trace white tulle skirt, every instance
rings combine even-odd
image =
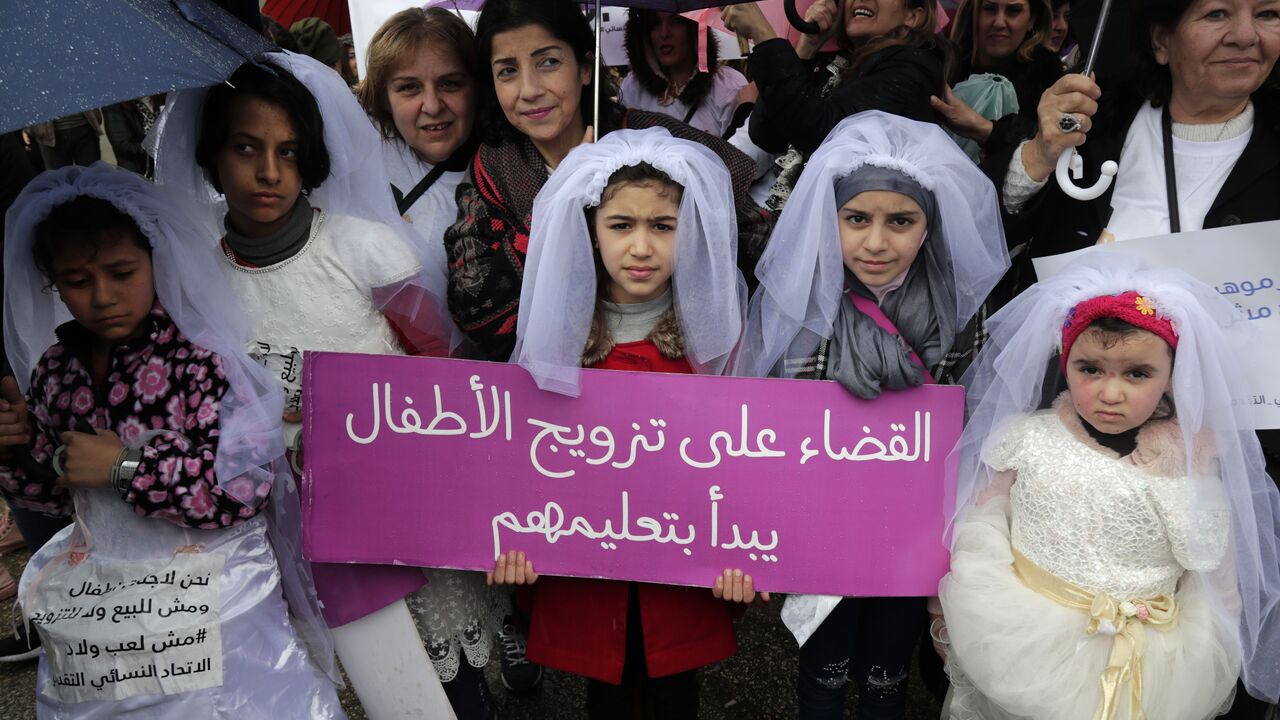
[[[1100,677],[1107,665],[1113,636],[1085,634],[1089,614],[1060,604],[1028,588],[1014,572],[1006,499],[996,499],[971,512],[957,527],[951,572],[941,582],[940,593],[950,639],[948,670],[954,685],[942,718],[956,720],[1091,720],[1099,705],[1102,692]],[[1240,664],[1235,633],[1210,611],[1208,595],[1192,574],[1185,575],[1175,598],[1180,605],[1177,623],[1165,631],[1148,625],[1145,634],[1147,645],[1143,658],[1143,710],[1151,720],[1205,720],[1226,711],[1232,701]],[[1121,698],[1114,720],[1133,718],[1127,682],[1120,687]]]

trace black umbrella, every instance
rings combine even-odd
[[[40,2],[27,0],[5,3],[5,21],[0,28],[0,57],[9,58],[0,70],[0,133],[78,112],[160,92],[219,84],[232,74],[236,68],[275,46],[209,0],[61,0]]]

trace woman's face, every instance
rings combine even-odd
[[[1012,56],[1023,43],[1031,26],[1032,14],[1028,0],[976,0],[978,5],[976,22],[975,43],[978,64],[986,66],[1003,61]]]
[[[1070,31],[1070,3],[1063,3],[1054,13],[1053,17],[1051,37],[1047,44],[1049,49],[1056,53],[1061,53]]]
[[[347,44],[344,48],[346,66],[348,70],[350,77],[357,79],[359,78],[357,60],[355,48]]]
[[[569,45],[551,34],[547,29],[535,24],[500,33],[494,36],[490,61],[497,99],[509,122],[538,146],[556,146],[580,140],[585,128],[581,112],[582,89],[591,82],[591,68],[580,64]]]
[[[841,4],[846,36],[855,45],[877,37],[885,35],[902,26],[919,28],[924,21],[925,13],[924,9],[908,7],[907,0],[842,0]]]
[[[845,266],[868,287],[880,287],[893,281],[906,272],[917,257],[927,231],[926,217],[920,206],[911,197],[891,191],[867,191],[853,197],[838,210],[842,255]]]
[[[441,44],[422,43],[414,54],[392,72],[386,91],[395,126],[400,136],[424,162],[436,164],[447,160],[471,136],[475,115],[475,89],[471,77],[456,54]]]
[[[1152,41],[1157,61],[1168,66],[1173,80],[1174,106],[1202,104],[1237,104],[1243,102],[1258,89],[1270,74],[1280,54],[1280,0],[1196,0],[1183,14],[1176,27],[1171,30],[1153,28]]]
[[[682,70],[693,67],[694,59],[690,44],[690,33],[696,25],[674,13],[658,12],[655,24],[649,35],[649,39],[655,58],[661,67]]]

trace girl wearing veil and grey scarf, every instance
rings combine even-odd
[[[761,284],[750,305],[746,335],[734,374],[835,380],[860,399],[873,400],[884,390],[900,390],[928,383],[954,383],[983,344],[983,302],[1009,265],[994,188],[937,126],[870,111],[843,121],[812,156],[774,232],[789,241],[769,245],[756,272]],[[925,598],[851,598],[799,595],[788,597],[782,616],[801,645],[799,689],[800,718],[839,716],[850,677],[861,685],[858,717],[902,717],[905,710],[907,667],[924,624]]]

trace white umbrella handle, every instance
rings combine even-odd
[[[1094,185],[1087,187],[1078,187],[1074,181],[1083,178],[1083,162],[1075,148],[1071,148],[1064,151],[1059,157],[1056,168],[1056,179],[1065,194],[1074,199],[1082,201],[1091,201],[1103,195],[1110,187],[1114,177],[1118,171],[1117,162],[1108,160],[1102,164],[1100,177]]]

